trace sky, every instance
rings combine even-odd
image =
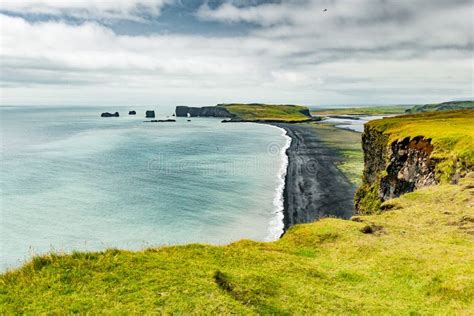
[[[162,0],[1,0],[0,5],[0,89],[1,105],[211,105],[219,103],[244,102],[286,103],[312,105],[413,104],[469,99],[474,96],[473,3],[469,0]]]

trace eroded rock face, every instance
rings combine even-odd
[[[195,107],[181,106],[177,106],[175,111],[177,117],[188,117],[188,113],[190,117],[232,117],[231,113],[228,112],[226,108],[213,106],[203,107]]]
[[[312,116],[309,109],[304,109],[299,112],[308,117],[312,117]]]
[[[382,133],[377,132],[365,127],[364,133],[362,135],[362,146],[364,154],[364,183],[371,183],[375,181],[381,171],[385,169],[388,152],[387,152],[386,148],[388,140],[387,136]]]
[[[386,175],[380,179],[380,187],[379,191],[381,199],[385,201],[422,187],[429,186],[437,184],[435,173],[435,169],[436,161],[430,158],[433,147],[431,143],[431,139],[425,139],[422,135],[411,139],[408,137],[400,141],[396,141],[391,144],[389,152],[389,162],[386,168]]]
[[[379,211],[381,204],[385,201],[420,188],[437,184],[438,182],[435,171],[436,167],[439,162],[431,157],[434,148],[430,139],[419,136],[411,138],[410,137],[389,143],[388,136],[374,128],[366,124],[362,138],[362,145],[364,153],[364,167],[363,182],[361,186],[357,191],[355,197],[355,207],[358,213],[363,214],[368,214]]]

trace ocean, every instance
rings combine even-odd
[[[153,246],[195,243],[224,244],[244,238],[263,241],[276,240],[283,231],[282,196],[287,160],[285,152],[290,140],[281,129],[267,125],[248,123],[222,124],[219,119],[209,118],[178,118],[176,123],[144,123],[145,109],[157,111],[157,119],[165,119],[169,114],[159,108],[57,107],[20,107],[0,107],[1,165],[1,251],[0,270],[17,267],[33,255],[51,252],[92,251],[113,248],[137,250]],[[120,117],[101,118],[100,113],[120,111]],[[128,110],[137,110],[137,116],[128,116]]]

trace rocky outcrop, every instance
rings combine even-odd
[[[105,112],[101,114],[101,117],[119,117],[119,112],[112,113],[108,112]]]
[[[364,153],[364,165],[363,183],[355,195],[355,205],[357,212],[363,214],[372,213],[379,210],[381,203],[385,201],[426,186],[436,185],[438,182],[435,171],[438,161],[431,158],[431,154],[434,148],[430,139],[419,136],[411,138],[407,137],[402,140],[398,140],[388,144],[388,136],[366,124],[362,139],[362,145]]]
[[[132,110],[131,111],[130,110],[128,114],[131,115],[136,115],[136,111]]]
[[[305,109],[303,109],[300,111],[299,112],[308,117],[312,117],[312,116],[309,109],[307,108]]]
[[[155,118],[155,111],[151,110],[147,110],[146,113],[146,118]]]
[[[430,139],[425,139],[422,135],[411,139],[408,137],[400,141],[393,142],[390,147],[388,156],[390,160],[386,168],[386,175],[380,179],[380,193],[382,200],[387,200],[401,195],[407,192],[411,192],[419,188],[437,184],[435,173],[436,160],[430,158],[430,155],[433,150],[433,146]]]
[[[199,107],[177,106],[175,112],[177,117],[188,117],[186,116],[195,117],[232,117],[232,114],[228,110],[223,107],[215,106]]]

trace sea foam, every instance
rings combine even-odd
[[[270,221],[269,224],[267,237],[264,239],[267,241],[272,241],[276,240],[280,238],[284,231],[284,221],[283,223],[284,215],[284,197],[283,195],[285,186],[285,182],[288,164],[288,157],[286,153],[287,149],[290,147],[292,139],[289,137],[284,129],[273,125],[268,125],[272,127],[278,128],[281,132],[286,141],[284,146],[280,150],[281,159],[280,162],[280,166],[278,174],[278,184],[276,188],[274,197],[273,202],[275,212],[273,217]]]

